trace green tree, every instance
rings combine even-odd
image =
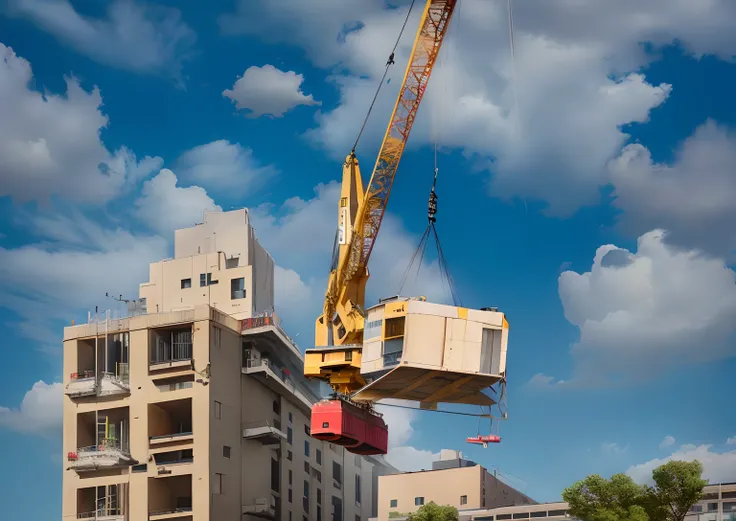
[[[433,502],[429,502],[421,507],[415,512],[410,514],[407,521],[458,521],[459,516],[457,508],[450,506],[440,506]]]
[[[615,474],[609,481],[598,475],[591,475],[569,487],[562,494],[563,500],[569,504],[569,511],[570,515],[582,521],[647,521],[648,517],[645,507],[647,496],[646,488],[637,484],[628,476],[624,474]]]
[[[682,521],[691,507],[701,499],[704,486],[707,485],[707,481],[702,479],[703,466],[698,460],[689,462],[681,461],[670,461],[660,466],[653,471],[652,478],[655,486],[647,489],[648,507],[652,521]]]
[[[563,499],[568,502],[570,515],[582,521],[683,521],[685,516],[694,504],[701,499],[703,487],[708,483],[701,478],[703,468],[701,462],[670,461],[654,470],[652,475],[653,487],[636,484],[628,475],[616,474],[609,481],[598,475],[592,475],[566,489],[563,493]]]

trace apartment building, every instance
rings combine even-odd
[[[87,323],[64,328],[64,365],[63,446],[64,458],[62,519],[217,521],[260,519],[291,521],[362,521],[376,515],[377,495],[374,489],[379,474],[395,471],[380,457],[357,457],[340,448],[309,437],[310,406],[319,398],[317,387],[303,378],[303,355],[283,330],[273,308],[273,260],[257,242],[244,210],[217,215],[209,213],[195,231],[177,230],[175,258],[151,264],[151,280],[141,286],[137,315],[118,319],[93,317]],[[217,292],[214,287],[226,287],[227,292]]]
[[[432,470],[388,475],[381,476],[378,481],[378,520],[384,521],[390,518],[405,517],[431,501],[441,505],[450,505],[462,510],[483,509],[517,505],[534,505],[535,501],[502,481],[492,473],[474,462],[464,459],[461,452],[445,449],[440,452],[439,460],[434,462]]]

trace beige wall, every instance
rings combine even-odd
[[[472,467],[467,467],[381,476],[378,480],[378,520],[387,520],[390,512],[401,513],[410,513],[415,511],[420,507],[415,504],[415,498],[423,496],[425,505],[431,501],[441,505],[450,505],[459,508],[481,508],[481,497],[482,467],[477,465]],[[467,504],[461,506],[461,496],[467,496]],[[391,500],[398,500],[395,508],[390,508]]]
[[[230,212],[207,212],[203,224],[175,231],[175,257],[150,264],[149,281],[140,286],[139,297],[145,300],[148,313],[167,312],[207,304],[217,308],[237,319],[247,318],[256,313],[274,310],[274,262],[269,253],[260,245],[250,224],[247,210],[243,209]],[[244,278],[245,298],[232,299],[231,280]],[[212,280],[218,283],[200,287],[200,275],[210,273]],[[182,282],[185,278],[191,280],[191,287],[182,288]]]

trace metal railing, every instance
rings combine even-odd
[[[81,456],[85,456],[104,451],[113,450],[117,450],[125,454],[129,454],[129,444],[115,438],[107,438],[102,440],[101,440],[99,444],[82,447],[77,448],[76,453],[68,453],[68,460],[72,461],[76,460]]]
[[[151,355],[150,364],[155,364],[191,360],[192,356],[192,335],[191,331],[174,331],[171,336],[171,343],[164,340],[161,336],[157,336],[155,344],[151,347]]]
[[[95,519],[100,517],[119,516],[123,516],[123,509],[120,507],[101,507],[94,511],[85,512],[77,514],[77,519]]]

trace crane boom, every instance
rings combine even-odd
[[[359,166],[353,150],[344,163],[337,243],[339,247],[332,265],[322,313],[315,325],[315,349],[306,351],[305,375],[327,380],[335,390],[344,393],[354,391],[366,384],[360,375],[360,355],[363,341],[365,286],[369,277],[368,262],[377,238],[398,167],[418,110],[448,27],[453,12],[458,0],[427,0],[422,15],[400,91],[366,191],[363,193]],[[343,349],[331,348],[327,354],[321,347],[344,345]]]

